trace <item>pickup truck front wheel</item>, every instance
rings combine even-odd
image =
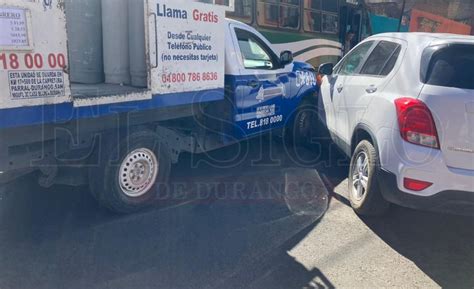
[[[92,193],[96,198],[100,204],[117,213],[131,213],[142,209],[152,204],[156,199],[160,185],[166,184],[171,166],[171,162],[168,152],[158,140],[157,136],[153,132],[147,131],[142,131],[131,134],[123,139],[118,146],[114,146],[113,141],[109,140],[110,143],[104,146],[105,150],[100,148],[98,158],[100,164],[90,169],[90,186]]]
[[[285,128],[283,135],[285,142],[289,144],[302,145],[309,144],[312,135],[312,131],[315,124],[316,116],[315,107],[308,101],[303,101],[298,109],[295,114],[293,124],[289,127]]]

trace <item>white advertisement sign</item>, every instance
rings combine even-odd
[[[225,60],[225,7],[214,5],[192,2],[185,0],[154,0],[149,2],[152,15],[157,18],[150,30],[156,29],[156,41],[150,36],[150,51],[156,51],[156,54],[151,53],[152,76],[152,86],[153,91],[161,94],[196,91],[220,88],[224,88]]]
[[[51,5],[49,9],[43,5],[47,2],[40,1],[12,0],[0,0],[0,109],[53,104],[69,102],[70,98],[69,80],[67,72],[68,63],[66,27],[64,11],[59,5]]]
[[[29,45],[27,25],[26,12],[24,9],[0,7],[0,47],[28,47]]]

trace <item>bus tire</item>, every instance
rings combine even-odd
[[[119,141],[111,137],[99,150],[98,157],[99,162],[97,166],[93,166],[89,171],[90,189],[92,194],[98,201],[103,206],[116,213],[127,214],[141,210],[153,204],[157,196],[161,187],[167,183],[171,167],[171,159],[168,150],[160,142],[156,134],[151,131],[143,130],[130,134]]]

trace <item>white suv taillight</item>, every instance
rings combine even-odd
[[[397,113],[399,126],[401,135],[404,140],[411,143],[423,146],[439,149],[439,141],[435,122],[429,109],[424,102],[413,98],[401,98],[395,100],[395,104]]]

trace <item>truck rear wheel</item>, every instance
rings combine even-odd
[[[156,199],[159,189],[162,185],[167,183],[171,165],[171,161],[168,152],[159,141],[157,136],[152,131],[140,131],[130,134],[118,143],[111,140],[107,141],[103,148],[98,150],[98,156],[99,164],[90,169],[89,176],[91,192],[100,204],[115,212],[122,213],[131,213],[139,210],[151,205]]]

